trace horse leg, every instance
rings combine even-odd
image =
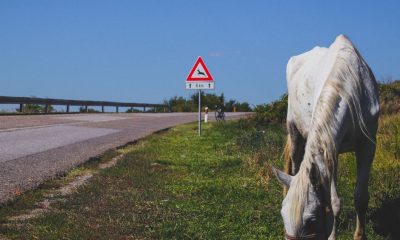
[[[367,140],[364,144],[360,144],[356,151],[357,171],[357,177],[355,190],[354,195],[354,202],[357,215],[357,219],[356,230],[354,235],[354,239],[359,240],[366,239],[365,230],[366,217],[366,213],[368,206],[369,195],[368,192],[368,187],[369,175],[372,162],[374,157],[375,151],[375,145]]]
[[[284,153],[285,157],[285,173],[289,174],[290,175],[295,175],[298,171],[302,160],[303,160],[305,145],[305,141],[304,139],[298,130],[294,123],[292,123],[288,122],[287,126],[288,130],[289,133],[287,137],[287,141]],[[287,191],[287,187],[284,187],[284,196],[286,195]]]
[[[333,180],[331,184],[331,199],[332,209],[334,217],[333,228],[330,236],[329,239],[336,239],[336,220],[339,214],[340,210],[340,200],[338,196],[336,188],[337,178],[337,166],[336,164],[333,176]]]
[[[290,173],[291,175],[295,175],[299,171],[300,165],[303,159],[305,151],[305,145],[306,141],[300,133],[297,128],[294,124],[288,124],[288,128],[290,137],[291,145],[291,150],[289,153],[292,164],[291,172]]]
[[[291,175],[292,163],[291,159],[290,154],[292,147],[290,136],[288,133],[286,143],[284,150],[284,172]],[[285,197],[287,193],[289,187],[285,186],[283,188],[283,196]]]

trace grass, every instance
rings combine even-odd
[[[379,128],[377,138],[377,148],[373,164],[370,175],[369,190],[370,195],[369,208],[367,213],[368,225],[367,231],[369,236],[373,236],[373,239],[379,239],[383,236],[392,239],[398,239],[400,235],[398,224],[400,221],[400,173],[400,157],[399,153],[400,149],[399,141],[400,133],[400,114],[394,115],[385,115],[380,118]],[[338,222],[340,233],[347,238],[351,238],[351,233],[355,228],[355,216],[353,204],[353,194],[355,183],[355,174],[356,170],[355,157],[353,153],[340,155],[339,169],[338,186],[342,207],[341,214]]]
[[[150,136],[133,145],[106,153],[102,158],[94,160],[74,170],[65,176],[45,183],[37,190],[22,194],[15,201],[0,208],[0,233],[10,239],[268,239],[282,239],[283,225],[279,212],[282,199],[281,188],[272,177],[268,167],[269,163],[282,168],[281,155],[285,132],[280,126],[258,127],[251,121],[236,121],[223,124],[205,124],[202,138],[197,136],[196,126],[192,124],[179,126],[166,132]],[[372,172],[370,210],[368,214],[368,235],[370,239],[384,239],[376,233],[388,236],[394,233],[381,218],[382,213],[387,214],[387,208],[399,206],[396,201],[400,198],[399,179],[399,143],[392,140],[399,138],[400,114],[382,117],[378,139],[378,149]],[[54,202],[48,211],[38,217],[26,220],[12,221],[9,218],[35,208],[37,204],[47,198],[52,189],[62,186],[81,174],[94,171],[100,162],[104,162],[121,153],[125,155],[114,168],[101,170],[85,185],[81,187],[74,193]],[[346,154],[340,159],[339,194],[342,200],[342,210],[339,222],[339,239],[351,239],[354,229],[355,215],[352,200],[354,181],[354,155]]]
[[[228,238],[254,239],[269,235],[272,240],[283,233],[279,214],[271,214],[271,210],[279,208],[281,191],[277,184],[273,190],[267,190],[258,177],[246,167],[244,155],[239,153],[236,139],[237,123],[228,123],[220,126],[208,125],[204,127],[204,137],[198,138],[195,125],[186,125],[171,129],[169,132],[148,137],[137,144],[109,154],[113,155],[123,152],[126,156],[113,168],[102,171],[91,179],[90,183],[78,189],[76,193],[66,197],[65,201],[58,202],[52,206],[52,210],[37,218],[14,222],[7,220],[11,216],[16,215],[25,210],[35,208],[35,202],[40,202],[48,191],[80,172],[85,172],[91,166],[83,166],[63,178],[44,184],[40,189],[23,194],[14,202],[0,209],[0,233],[11,239],[142,239],[199,238],[203,239]]]

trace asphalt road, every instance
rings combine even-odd
[[[197,113],[122,113],[120,114],[82,114],[48,115],[8,116],[0,116],[0,203],[14,198],[17,193],[37,187],[42,182],[68,170],[107,150],[127,144],[159,130],[185,123],[197,121]],[[245,115],[245,113],[227,113],[227,119],[238,118]]]

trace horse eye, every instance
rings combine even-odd
[[[308,223],[312,223],[317,221],[316,217],[314,216],[312,216],[305,221]]]
[[[329,207],[325,207],[325,212],[327,213],[331,212],[331,208]]]

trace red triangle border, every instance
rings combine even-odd
[[[190,72],[188,76],[187,77],[187,82],[194,81],[213,81],[213,78],[203,60],[201,57],[202,56],[199,56],[193,67]],[[203,68],[207,75],[207,77],[192,77],[192,76],[194,72],[197,68],[199,64],[201,64]]]

